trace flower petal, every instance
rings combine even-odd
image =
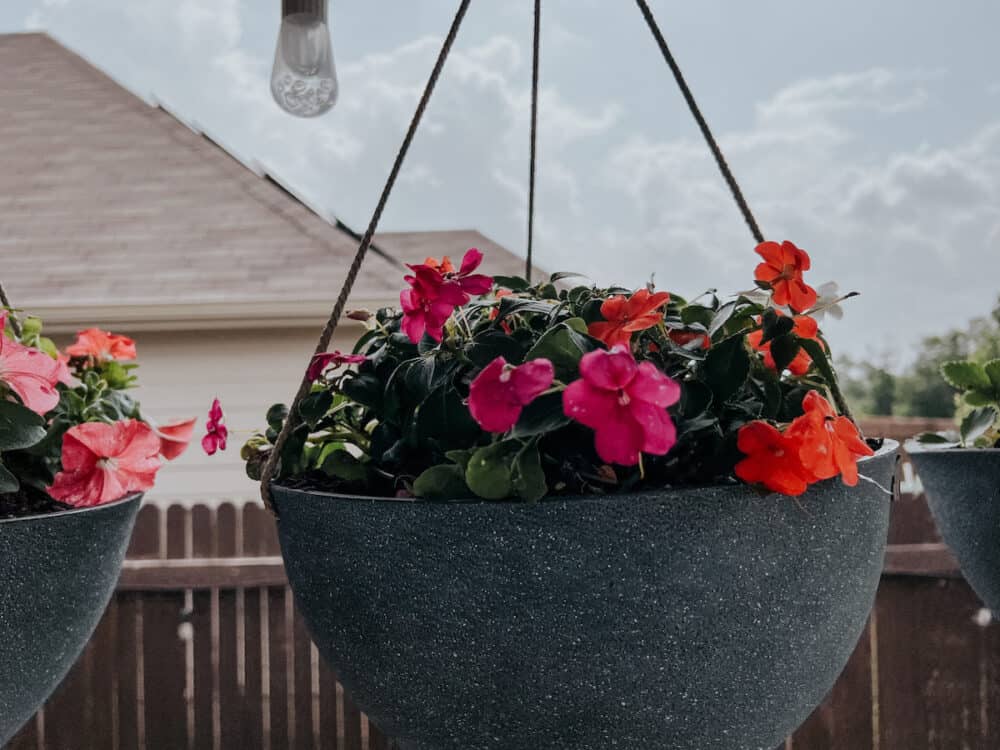
[[[609,421],[615,419],[619,406],[617,395],[611,391],[594,387],[585,380],[581,379],[570,384],[563,393],[563,409],[566,416],[592,428],[596,428]]]
[[[477,248],[471,248],[464,255],[459,272],[460,275],[465,276],[469,275],[481,265],[484,256]]]
[[[611,351],[598,350],[584,355],[579,366],[580,372],[584,379],[590,384],[599,388],[616,391],[628,385],[635,376],[638,368],[633,356],[625,347],[615,346]]]
[[[632,466],[638,464],[645,438],[643,428],[626,412],[620,411],[612,418],[607,420],[596,429],[595,440],[595,448],[601,459],[607,463],[612,463],[624,466]]]
[[[650,362],[639,363],[635,376],[625,389],[630,398],[665,408],[677,403],[681,397],[681,385],[666,375]]]
[[[549,359],[539,358],[527,362],[515,368],[511,375],[510,385],[517,401],[523,405],[529,404],[552,385],[555,376],[553,363]]]

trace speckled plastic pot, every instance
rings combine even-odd
[[[113,504],[22,519],[0,521],[0,656],[0,748],[4,745],[49,697],[78,658],[101,618],[116,585],[141,499],[139,494]]]
[[[870,611],[882,569],[889,514],[889,496],[870,482],[851,489],[831,480],[816,486],[798,502],[776,496],[761,497],[743,486],[547,501],[537,504],[459,502],[447,504],[343,497],[274,488],[282,549],[295,596],[322,653],[365,712],[406,750],[600,750],[658,746],[675,750],[774,750],[820,703],[851,655]],[[895,444],[863,464],[862,472],[888,488],[895,466]]]
[[[956,555],[966,579],[989,608],[1000,617],[1000,450],[925,448],[908,443],[907,449],[914,467],[923,483],[930,508],[943,538]]]

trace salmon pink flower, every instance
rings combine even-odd
[[[769,490],[790,496],[798,496],[804,493],[814,478],[804,466],[800,458],[800,441],[779,431],[775,426],[763,421],[754,421],[740,428],[737,439],[737,448],[747,456],[735,466],[735,475],[747,483],[765,486]]]
[[[23,345],[0,334],[0,383],[4,384],[15,394],[27,408],[43,416],[57,406],[60,396],[56,386],[60,382],[69,385],[72,381],[69,371],[64,363],[37,349]]]
[[[307,376],[310,381],[314,382],[320,378],[328,369],[348,365],[363,364],[367,359],[366,355],[348,354],[344,354],[339,351],[334,351],[336,352],[320,354],[313,357],[308,370]]]
[[[174,460],[184,453],[192,439],[197,421],[196,417],[188,419],[154,427],[155,432],[160,441],[160,454],[165,460],[170,461]]]
[[[630,351],[624,346],[616,346],[610,351],[599,350],[585,354],[580,363],[581,378],[568,386],[563,395],[564,414],[569,417],[595,430],[595,448],[603,461],[628,466],[638,464],[642,452],[657,455],[666,455],[676,443],[676,429],[666,409],[681,398],[681,386],[648,362],[637,364]]]
[[[433,269],[443,276],[450,273],[454,273],[454,267],[449,257],[450,256],[443,256],[440,262],[435,259],[436,258],[430,257],[426,258],[423,265]]]
[[[513,428],[519,419],[523,409],[552,385],[554,378],[554,366],[548,359],[535,359],[516,367],[510,365],[502,356],[495,359],[481,371],[471,384],[468,402],[471,414],[483,430],[493,433],[504,433]]]
[[[663,292],[655,294],[644,288],[639,290],[628,298],[622,295],[612,297],[603,303],[600,312],[605,321],[591,323],[588,329],[590,335],[601,340],[609,347],[621,345],[626,347],[630,344],[632,333],[649,329],[659,324],[663,319],[663,313],[658,311],[671,299],[669,293]]]
[[[119,361],[134,360],[137,356],[135,343],[131,338],[94,328],[78,332],[77,341],[66,349],[66,354],[73,358],[90,358],[98,362],[113,360]]]
[[[798,442],[801,462],[817,481],[841,475],[845,485],[856,486],[858,479],[857,460],[862,457],[874,455],[873,450],[863,441],[856,426],[848,417],[837,415],[830,403],[816,391],[810,391],[803,400],[804,414],[791,423],[786,435]]]
[[[803,315],[796,315],[794,319],[794,323],[792,333],[800,338],[820,341],[818,323],[814,318]],[[765,366],[777,370],[777,365],[771,350],[771,341],[761,344],[764,335],[761,329],[748,334],[748,341],[755,350],[763,354]],[[812,359],[805,350],[800,348],[794,359],[787,368],[794,376],[801,376],[806,375],[812,365]],[[778,310],[773,310],[779,317],[783,317],[783,313]]]
[[[818,296],[816,290],[806,284],[803,279],[803,272],[810,269],[811,262],[808,254],[790,242],[786,241],[780,244],[776,242],[764,242],[757,246],[756,251],[764,260],[755,270],[755,277],[757,281],[767,284],[772,291],[774,303],[779,306],[789,306],[798,312],[804,312],[816,304]]]
[[[130,493],[146,491],[153,486],[156,474],[161,465],[159,458],[162,443],[151,427],[140,420],[126,420],[110,424],[94,422],[74,426],[64,436],[62,446],[62,468],[48,492],[55,499],[75,507],[93,506],[119,499]]]
[[[218,398],[215,398],[210,409],[206,426],[207,433],[202,440],[202,448],[207,455],[211,456],[220,450],[227,450],[228,429],[224,422],[224,414]]]

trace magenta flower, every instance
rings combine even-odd
[[[313,382],[319,379],[328,369],[348,365],[362,364],[367,360],[367,356],[356,354],[344,354],[339,351],[315,355],[311,361],[307,374],[308,379]]]
[[[493,278],[486,275],[472,273],[481,265],[484,256],[478,249],[472,248],[466,252],[458,273],[446,273],[444,277],[446,281],[455,281],[467,295],[478,296],[486,294],[493,288]]]
[[[569,417],[595,430],[595,446],[598,454],[604,462],[628,466],[638,464],[641,454],[666,455],[676,443],[676,429],[666,409],[681,398],[681,386],[649,362],[637,363],[627,348],[618,346],[609,351],[599,350],[585,355],[580,362],[581,379],[569,384],[563,395],[564,414]]]
[[[202,440],[202,447],[206,454],[211,456],[220,450],[227,450],[228,430],[224,422],[224,414],[218,398],[215,398],[211,407],[206,427],[207,431]]]
[[[444,281],[440,274],[429,268],[420,266],[414,268],[415,276],[407,277],[407,281],[411,284],[411,288],[401,292],[400,299],[403,311],[402,330],[413,343],[419,342],[425,332],[438,342],[442,340],[444,325],[457,307],[468,303],[469,297],[458,284]]]
[[[505,433],[517,423],[524,408],[552,385],[554,378],[554,366],[548,359],[535,359],[516,367],[509,365],[503,357],[497,357],[473,380],[470,387],[469,406],[471,414],[483,430],[493,433]]]

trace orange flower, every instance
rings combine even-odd
[[[754,277],[759,281],[768,284],[773,292],[774,304],[781,306],[788,306],[799,312],[804,312],[816,304],[818,297],[816,290],[806,284],[803,279],[803,272],[809,270],[811,262],[808,254],[790,242],[786,241],[780,244],[773,242],[764,242],[757,246],[756,251],[765,261],[757,266]]]
[[[440,262],[432,257],[426,258],[423,265],[430,267],[442,275],[453,273],[455,270],[449,256],[443,256]]]
[[[655,294],[644,288],[636,292],[628,298],[622,295],[613,296],[601,305],[601,314],[606,321],[591,323],[588,330],[591,336],[599,339],[610,347],[620,345],[629,346],[632,333],[646,330],[659,324],[663,319],[663,313],[657,311],[671,299],[669,293],[663,292]]]
[[[873,450],[863,441],[855,424],[846,416],[838,416],[828,401],[816,391],[810,391],[803,400],[804,414],[793,422],[786,433],[788,438],[799,444],[798,454],[803,465],[816,481],[828,479],[841,474],[845,485],[854,486],[858,483],[857,461],[860,457],[874,455]]]
[[[700,347],[705,350],[711,349],[711,339],[707,333],[694,331],[670,330],[668,333],[669,338],[676,344],[682,347],[692,342],[700,340]]]
[[[818,340],[819,328],[816,320],[808,316],[799,315],[794,318],[793,334],[801,338]],[[748,335],[748,341],[756,351],[763,353],[765,365],[770,368],[776,370],[777,366],[771,351],[771,341],[761,344],[763,337],[763,330],[757,330]],[[807,373],[812,363],[811,358],[804,349],[800,349],[793,361],[789,364],[787,369],[795,376],[801,376]],[[775,310],[779,317],[784,317],[780,311]]]
[[[763,421],[755,421],[743,426],[738,433],[737,448],[747,456],[735,466],[736,476],[748,483],[762,485],[775,492],[791,496],[798,496],[805,492],[813,478],[800,459],[800,443],[792,437],[783,434],[771,424]]]
[[[65,350],[68,356],[75,358],[82,357],[91,358],[97,361],[118,360],[132,360],[136,358],[136,351],[135,342],[130,338],[94,328],[78,332],[76,342]]]

